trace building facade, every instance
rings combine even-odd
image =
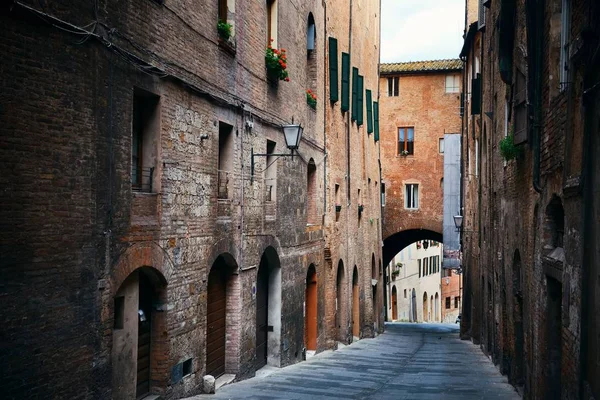
[[[443,318],[441,290],[441,268],[443,252],[443,245],[438,242],[426,240],[413,243],[398,253],[387,267],[389,279],[388,288],[389,298],[387,314],[389,321],[416,322],[440,322]]]
[[[593,154],[598,149],[600,92],[598,88],[600,8],[597,2],[581,0],[551,1],[467,2],[465,40],[461,58],[465,61],[462,176],[464,216],[462,240],[464,279],[464,300],[461,334],[479,344],[526,398],[545,399],[599,398],[599,320],[598,227],[596,222],[598,215],[598,178],[600,170]]]
[[[3,311],[0,316],[8,346],[2,350],[3,393],[9,398],[134,398],[150,393],[173,399],[199,393],[203,375],[248,378],[266,364],[281,367],[301,361],[307,352],[334,348],[337,340],[372,336],[382,329],[381,269],[378,144],[375,140],[378,92],[379,1],[368,1],[352,7],[341,1],[291,4],[274,0],[255,4],[225,0],[192,5],[185,2],[139,0],[124,2],[102,0],[53,4],[28,1],[2,5],[2,76],[0,140],[4,193],[0,216],[6,229],[1,231]],[[335,325],[338,281],[333,263],[345,265],[342,288],[346,325]],[[291,158],[282,127],[302,124],[302,139]],[[353,64],[361,73],[345,83],[341,54],[351,50]],[[336,213],[335,187],[349,192],[346,208]],[[344,101],[353,105],[362,126],[340,109]],[[332,92],[352,85],[354,89],[334,102]],[[369,34],[352,32],[352,25],[369,27]],[[349,167],[352,191],[343,179]]]
[[[381,76],[379,83],[381,98],[382,137],[381,154],[385,199],[383,232],[384,246],[384,263],[388,264],[392,258],[406,246],[419,240],[434,240],[442,243],[443,237],[444,134],[460,132],[460,99],[462,62],[458,60],[439,60],[433,61],[382,64],[380,68]]]

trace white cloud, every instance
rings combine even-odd
[[[453,58],[458,58],[463,42],[462,36],[464,27],[465,0],[382,0],[382,29],[381,62],[395,62]]]

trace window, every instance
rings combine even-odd
[[[230,37],[233,37],[235,34],[235,19],[234,15],[235,11],[235,0],[218,0],[218,22],[222,22],[227,23],[231,26],[231,32]]]
[[[457,295],[454,299],[454,308],[458,309],[459,307],[460,297],[458,296]]]
[[[418,267],[419,279],[422,275],[421,263],[422,263],[420,259],[416,261],[418,262]]]
[[[450,309],[451,303],[451,299],[450,297],[446,297],[445,300],[445,307],[446,309]]]
[[[418,184],[407,184],[405,187],[405,208],[410,209],[419,209],[419,203]]]
[[[440,138],[439,141],[439,153],[444,153],[444,138]]]
[[[565,89],[568,83],[568,74],[569,52],[570,30],[570,0],[562,0],[561,15],[561,41],[559,73],[560,81],[560,89],[561,91]]]
[[[266,150],[267,155],[266,158],[266,165],[264,173],[264,180],[266,193],[265,201],[270,202],[275,201],[276,197],[276,176],[277,165],[276,163],[277,157],[273,156],[276,146],[276,142],[271,141],[267,139]]]
[[[385,192],[385,183],[382,182],[381,185],[381,206],[384,207],[386,203]]]
[[[514,89],[514,132],[513,141],[515,145],[523,143],[527,141],[527,108],[526,85],[526,78],[524,73],[517,67],[516,69],[515,67],[516,73]]]
[[[153,192],[154,182],[156,178],[154,175],[157,158],[157,147],[156,143],[159,136],[159,96],[135,88],[133,100],[132,131],[131,154],[131,174],[132,190],[144,192]]]
[[[407,298],[407,289],[404,289],[404,298]]]
[[[423,267],[423,276],[427,276],[429,271],[428,260],[427,258],[424,258],[422,263]]]
[[[183,376],[185,376],[189,375],[193,372],[192,369],[192,360],[191,358],[185,361],[184,361],[182,366]]]
[[[460,89],[460,75],[447,75],[445,78],[445,92],[448,93],[459,93]]]
[[[398,150],[397,155],[414,155],[414,127],[399,127],[398,130],[398,147],[397,145]]]
[[[316,35],[315,22],[312,13],[309,13],[309,15],[307,25],[307,51],[311,52],[315,49]]]
[[[233,167],[233,133],[232,135],[233,126],[227,124],[219,121],[219,142],[218,165],[218,199],[229,199],[229,189],[230,177]]]
[[[392,96],[396,97],[399,96],[399,77],[392,77],[388,78],[388,97],[392,97]]]
[[[267,0],[267,45],[270,43],[273,48],[278,48],[277,41],[277,29],[278,25],[277,18],[277,0]],[[271,39],[273,40],[271,43]]]
[[[313,225],[318,224],[317,205],[317,176],[316,165],[313,159],[311,158],[308,163],[307,168],[307,197],[306,201],[307,205],[307,225]]]

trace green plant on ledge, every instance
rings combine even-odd
[[[313,93],[311,89],[307,89],[306,92],[306,97],[307,103],[311,108],[316,109],[317,103],[317,98],[316,94]]]
[[[503,158],[508,161],[515,159],[520,155],[521,149],[517,147],[514,143],[514,136],[512,128],[509,135],[503,138],[500,142],[500,152]]]
[[[270,38],[270,41],[265,53],[265,61],[267,72],[271,79],[277,79],[282,80],[288,82],[290,81],[289,76],[287,69],[287,59],[286,50],[282,48],[280,50],[272,47],[270,43],[274,40]]]
[[[224,21],[220,20],[218,21],[217,28],[219,37],[227,42],[230,38],[232,33],[232,25]]]

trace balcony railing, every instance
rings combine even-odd
[[[153,188],[152,187],[153,177],[154,171],[154,167],[143,167],[139,168],[132,168],[132,191],[151,193]]]

